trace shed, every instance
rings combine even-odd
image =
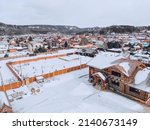
[[[37,82],[40,83],[44,82],[44,77],[42,76],[37,76],[36,79]]]

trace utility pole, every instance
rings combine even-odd
[[[81,56],[80,58],[80,70],[81,68]]]
[[[43,67],[44,66],[41,66],[42,74],[42,76],[44,72]]]
[[[22,71],[21,62],[19,62],[20,64],[20,75],[22,78]]]
[[[79,62],[80,66],[80,70],[81,68],[81,58],[79,54],[78,57]]]

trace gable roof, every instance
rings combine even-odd
[[[129,85],[131,86],[138,89],[142,90],[146,92],[149,92],[150,94],[150,69],[149,68],[145,68],[145,69],[138,71],[135,77],[135,82]]]
[[[105,53],[107,54],[100,54],[95,57],[92,61],[88,63],[89,66],[99,69],[103,69],[111,67],[115,67],[116,68],[127,76],[128,76],[128,77],[132,75],[132,74],[137,68],[137,66],[140,70],[140,67],[139,66],[144,64],[140,62],[135,60],[131,60],[123,57],[124,56],[116,55],[115,53],[115,55],[112,53],[107,53],[109,54]]]
[[[118,59],[122,58],[124,57],[117,54],[113,53],[106,52],[104,53],[99,53],[94,59],[93,57],[93,61],[92,59],[88,64],[90,66],[98,69],[102,69],[107,68],[115,64],[112,64],[112,62]]]
[[[139,66],[143,65],[144,67],[144,64],[143,63],[136,60],[126,59],[121,59],[123,58],[119,59],[111,63],[116,64],[114,66],[122,72],[127,76],[129,77],[130,76],[133,74],[133,71],[134,73],[137,68],[138,70],[137,71],[142,68]]]
[[[146,68],[145,69],[138,71],[135,77],[135,84],[137,85],[142,83],[143,82],[147,80],[147,79],[150,75],[150,70]]]

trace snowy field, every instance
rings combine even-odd
[[[76,51],[76,49],[70,49],[66,50],[59,50],[58,52],[49,54],[44,54],[36,56],[29,57],[15,58],[4,60],[0,60],[0,86],[2,86],[2,84],[7,84],[12,83],[17,81],[17,80],[16,78],[8,68],[6,65],[6,63],[16,61],[30,59],[41,57],[45,57],[55,55],[61,54],[72,53]],[[40,69],[41,71],[41,68]]]
[[[6,65],[6,63],[10,60],[5,61],[7,60],[4,60],[0,61],[0,86],[4,85],[2,84],[7,84],[17,81],[16,77],[15,77]]]
[[[19,100],[15,100],[11,103],[12,107],[15,112],[32,113],[49,113],[47,112],[54,113],[60,113],[64,112],[67,113],[71,112],[75,113],[80,112],[78,113],[101,112],[131,112],[129,113],[136,112],[148,112],[150,108],[145,108],[143,105],[136,102],[125,97],[119,95],[112,92],[103,91],[99,91],[93,88],[93,87],[88,81],[88,69],[83,69],[76,71],[72,72],[62,75],[48,79],[43,83],[39,84],[35,82],[31,84],[27,87],[26,93],[27,94],[23,96],[23,98]],[[40,89],[40,92],[34,95],[31,94],[31,88],[33,88],[33,86],[36,90],[36,88]],[[9,91],[8,94],[10,94],[15,91]]]
[[[59,58],[49,59],[41,60],[34,62],[25,63],[21,64],[13,65],[14,70],[23,78],[31,77],[35,76],[39,76],[39,75],[48,73],[63,69],[72,67],[82,65],[80,64],[85,64],[91,60],[93,58],[77,55],[69,55],[71,56],[67,56]]]

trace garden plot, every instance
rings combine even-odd
[[[66,56],[61,58],[57,58],[41,60],[34,62],[25,63],[21,64],[13,65],[14,70],[24,79],[30,77],[38,76],[44,74],[53,72],[67,68],[78,66],[82,64],[85,64],[91,60],[91,58],[83,56],[77,55],[69,55],[71,56]]]
[[[56,52],[49,54],[43,54],[35,56],[29,57],[13,58],[12,59],[0,60],[0,86],[16,82],[17,81],[18,81],[17,79],[12,73],[6,65],[6,63],[10,62],[14,62],[18,60],[24,60],[36,58],[43,57],[58,55],[62,54],[73,53],[77,50],[75,49],[67,49],[63,50],[59,50],[58,52]],[[18,68],[18,73],[20,73],[19,70]],[[23,53],[25,52],[21,52],[19,53]],[[31,70],[27,70],[28,72]],[[4,56],[3,53],[2,55]],[[13,54],[12,52],[11,54]],[[41,68],[40,69],[41,71]]]

